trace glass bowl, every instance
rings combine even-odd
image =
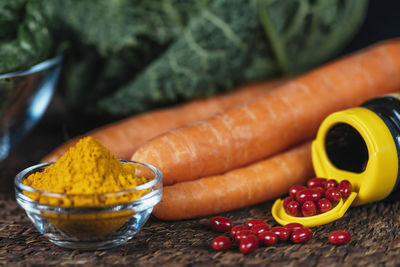
[[[74,249],[89,250],[104,249],[120,245],[126,242],[138,233],[148,219],[155,205],[162,199],[162,173],[157,169],[150,165],[133,161],[121,160],[125,164],[134,164],[136,169],[135,176],[145,177],[150,181],[136,187],[117,192],[101,194],[91,194],[81,195],[63,194],[38,190],[26,185],[22,181],[33,173],[42,171],[52,163],[44,163],[27,168],[16,175],[15,180],[16,201],[24,210],[37,229],[51,242],[59,246]],[[70,202],[79,199],[79,203],[91,203],[96,202],[107,203],[111,201],[112,205],[70,207]],[[46,203],[61,203],[56,205],[50,205]],[[138,199],[137,194],[142,194]]]
[[[35,65],[27,70],[3,74],[0,74],[0,160],[6,158],[12,146],[28,133],[30,130],[42,116],[48,105],[52,97],[59,75],[61,67],[62,57],[61,55]]]

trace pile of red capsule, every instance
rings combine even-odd
[[[284,199],[283,204],[285,210],[289,215],[299,217],[306,217],[324,213],[332,209],[339,202],[341,198],[345,199],[349,197],[353,190],[351,183],[347,180],[342,180],[339,184],[336,180],[330,179],[330,180],[323,178],[312,178],[307,181],[307,186],[299,185],[292,186],[289,190],[289,195]]]
[[[261,245],[268,246],[274,245],[280,242],[286,241],[290,239],[293,243],[302,243],[306,242],[312,238],[313,234],[311,230],[298,223],[291,223],[282,227],[279,226],[270,228],[270,227],[264,220],[258,219],[250,219],[243,225],[239,225],[233,226],[232,222],[227,218],[223,217],[213,217],[210,221],[211,228],[216,231],[230,233],[230,238],[225,235],[221,235],[214,238],[211,245],[214,250],[221,251],[229,249],[233,241],[238,243],[240,252],[246,254],[252,252]]]
[[[211,245],[214,250],[219,251],[224,251],[230,248],[232,242],[237,242],[240,252],[246,254],[251,252],[258,248],[260,245],[271,246],[281,242],[289,240],[294,244],[305,243],[313,237],[313,232],[309,229],[298,223],[290,223],[282,227],[280,226],[270,228],[268,224],[264,220],[258,219],[250,219],[243,225],[239,225],[233,226],[232,222],[227,218],[218,216],[219,217],[213,217],[210,221],[210,225],[212,229],[218,232],[222,232],[229,233],[230,237],[223,235],[218,236],[213,239]],[[341,245],[349,243],[351,239],[351,235],[348,231],[339,230],[331,233],[328,238],[330,243],[337,245]]]
[[[252,252],[261,245],[267,246],[271,246],[281,242],[289,240],[293,243],[304,243],[311,239],[313,235],[312,231],[299,223],[290,223],[282,227],[278,226],[271,228],[264,220],[258,219],[250,219],[243,225],[239,225],[233,226],[232,222],[227,218],[219,216],[211,218],[210,223],[211,228],[215,231],[229,233],[230,237],[223,235],[218,236],[214,238],[211,245],[214,250],[221,251],[228,250],[233,242],[237,243],[240,251],[245,254]],[[285,211],[290,215],[298,217],[302,216],[307,217],[327,212],[337,205],[340,199],[347,199],[353,191],[351,183],[347,180],[342,180],[339,184],[336,180],[321,178],[312,178],[307,181],[307,186],[299,185],[292,186],[289,190],[289,195],[284,199],[283,204]],[[340,245],[349,243],[351,239],[351,234],[346,231],[338,230],[329,234],[329,242],[336,245]]]

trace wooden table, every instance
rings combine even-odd
[[[103,251],[79,251],[60,248],[48,242],[33,226],[23,211],[14,200],[12,180],[17,172],[35,163],[53,148],[64,141],[67,135],[79,134],[101,123],[93,118],[83,118],[79,121],[74,121],[54,102],[40,123],[12,152],[9,158],[0,163],[1,186],[0,201],[0,265],[25,266],[62,265],[108,266],[112,264],[147,266],[160,265],[164,266],[187,265],[194,266],[213,265],[260,265],[283,266],[289,265],[328,266],[356,265],[365,266],[394,266],[400,264],[400,240],[399,236],[400,222],[400,202],[381,202],[353,208],[340,220],[330,224],[314,228],[314,237],[305,244],[292,244],[287,241],[271,247],[261,247],[252,253],[243,256],[235,243],[228,252],[214,252],[210,246],[211,240],[218,234],[210,230],[208,223],[210,217],[176,222],[165,222],[152,218],[147,222],[142,231],[126,244],[118,247]],[[240,224],[251,218],[261,218],[266,220],[272,225],[276,225],[270,213],[272,201],[252,207],[229,212],[222,215],[230,218],[235,224]],[[353,237],[349,245],[335,246],[329,243],[327,237],[330,231],[344,229],[352,233]]]

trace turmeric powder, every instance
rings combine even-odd
[[[82,139],[73,147],[71,148],[55,163],[46,168],[43,172],[37,172],[32,174],[22,182],[25,184],[39,190],[65,194],[65,197],[59,198],[43,194],[27,193],[27,195],[40,203],[66,207],[100,206],[104,206],[133,201],[138,198],[146,192],[146,190],[129,192],[118,196],[107,197],[101,194],[111,193],[135,187],[146,182],[147,178],[135,176],[135,167],[131,164],[122,164],[114,154],[93,138],[89,136]]]
[[[55,163],[50,165],[41,172],[37,172],[30,175],[23,181],[24,184],[43,192],[23,192],[30,198],[42,204],[64,207],[77,207],[81,208],[100,207],[131,202],[136,200],[151,190],[150,189],[138,190],[126,190],[147,182],[147,178],[135,176],[135,165],[127,163],[123,165],[116,156],[92,137],[84,137],[75,146],[71,148]],[[50,222],[61,231],[74,238],[85,240],[96,239],[111,234],[122,227],[125,223],[131,219],[135,212],[129,209],[120,211],[91,211],[75,213],[46,213],[38,215]]]

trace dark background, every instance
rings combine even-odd
[[[370,0],[370,2],[367,14],[365,21],[357,35],[353,39],[350,43],[344,50],[342,54],[351,52],[356,50],[367,46],[378,41],[390,38],[400,37],[400,0]],[[359,1],[357,0],[345,0],[348,1]]]

